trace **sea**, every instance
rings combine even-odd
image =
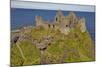
[[[57,10],[48,10],[34,9],[30,9],[16,8],[11,8],[11,30],[15,30],[25,26],[35,26],[35,16],[40,16],[44,19],[42,20],[46,20],[53,21],[56,14]],[[88,31],[89,31],[91,37],[95,42],[95,12],[84,12],[80,11],[82,12],[78,11],[74,11],[77,17],[84,17],[86,20],[86,26]],[[63,15],[66,16],[67,16],[70,11],[62,11]]]

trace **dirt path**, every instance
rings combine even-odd
[[[16,45],[19,50],[20,53],[23,59],[26,60],[26,59],[20,46],[19,47],[20,42],[17,42]]]

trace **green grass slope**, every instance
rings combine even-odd
[[[22,65],[27,65],[42,64],[60,63],[76,62],[87,61],[93,61],[95,60],[95,56],[93,55],[95,55],[94,51],[95,47],[94,48],[94,43],[91,38],[88,32],[89,31],[87,31],[83,33],[77,28],[71,29],[70,33],[67,35],[62,34],[59,30],[49,29],[39,28],[41,29],[35,29],[35,28],[30,31],[32,32],[25,33],[25,34],[30,36],[35,39],[39,41],[42,41],[44,36],[52,36],[53,38],[53,40],[44,52],[45,53],[41,54],[41,50],[39,50],[34,44],[33,45],[31,41],[27,39],[28,40],[19,41],[21,42],[17,44],[21,47],[21,48],[26,59],[24,59],[22,58],[18,48],[17,48],[16,44],[12,44],[11,47],[11,65],[14,66],[19,65],[17,66]]]

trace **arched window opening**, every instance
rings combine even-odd
[[[53,28],[55,28],[55,25],[53,25]]]
[[[65,26],[68,27],[68,25]]]
[[[58,20],[56,16],[56,22]]]
[[[49,29],[50,28],[50,24],[48,24]]]

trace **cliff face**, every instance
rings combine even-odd
[[[90,35],[86,29],[85,23],[85,19],[83,18],[78,19],[75,14],[76,13],[71,12],[68,16],[64,17],[61,12],[58,12],[58,13],[55,18],[56,20],[54,23],[50,24],[45,21],[46,23],[42,23],[44,22],[42,19],[41,21],[37,19],[36,27],[25,27],[18,32],[16,33],[12,32],[11,52],[11,65],[13,66],[26,65],[43,64],[60,63],[76,62],[87,61],[94,61],[95,59],[95,50],[94,43],[91,38]],[[57,20],[58,17],[64,19],[62,20]],[[59,21],[61,22],[58,22]]]

